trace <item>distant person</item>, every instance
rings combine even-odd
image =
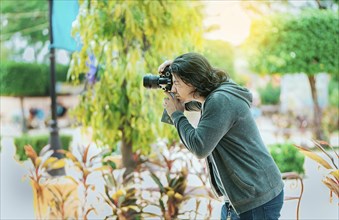
[[[61,117],[65,116],[67,112],[67,108],[63,105],[61,103],[57,103],[57,110],[56,108],[57,117]]]
[[[33,107],[29,109],[28,126],[29,129],[42,128],[46,127],[45,126],[45,114],[43,110],[39,108],[37,108]]]
[[[239,86],[231,80],[225,72],[212,67],[206,58],[196,53],[188,53],[177,57],[174,61],[168,61],[159,66],[160,73],[169,65],[173,83],[171,91],[173,95],[167,92],[163,104],[171,118],[177,130],[179,136],[186,148],[200,159],[205,158],[209,169],[212,187],[218,196],[224,196],[225,203],[222,208],[221,219],[261,220],[265,219],[276,220],[280,217],[280,212],[282,208],[284,199],[283,184],[281,173],[267,149],[261,137],[251,112],[252,95],[247,89]],[[202,103],[200,120],[196,128],[191,125],[184,113],[184,103],[194,101]]]

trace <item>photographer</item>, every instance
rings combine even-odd
[[[244,219],[248,220],[255,219],[261,220],[266,219],[278,219],[283,205],[283,183],[280,172],[264,144],[250,110],[252,96],[250,92],[231,81],[226,73],[211,66],[205,57],[196,53],[187,53],[178,57],[173,61],[168,61],[159,66],[159,74],[169,65],[172,76],[172,84],[171,93],[166,92],[167,96],[164,100],[163,105],[172,120],[183,143],[189,151],[196,155],[199,159],[206,158],[210,174],[212,187],[218,195],[225,197],[225,203],[222,208],[221,219]],[[191,125],[184,114],[184,104],[193,101],[202,103],[200,120],[196,128]]]

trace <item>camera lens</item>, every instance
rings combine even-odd
[[[159,79],[160,77],[158,76],[149,74],[149,75],[144,76],[143,81],[143,86],[146,88],[152,89],[156,89],[160,87],[159,83]]]

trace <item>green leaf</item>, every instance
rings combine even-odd
[[[159,187],[160,188],[160,192],[163,193],[165,192],[165,190],[163,185],[158,177],[152,172],[151,171],[151,176],[152,178]]]

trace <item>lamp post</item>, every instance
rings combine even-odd
[[[55,50],[53,46],[52,18],[53,6],[53,0],[48,0],[49,2],[49,33],[50,45],[51,45],[49,49],[50,53],[49,52],[50,58],[50,87],[51,109],[51,120],[49,124],[50,126],[50,135],[49,139],[50,149],[54,151],[52,156],[59,158],[59,159],[62,158],[62,154],[58,152],[57,151],[61,149],[61,143],[59,135],[59,130],[57,120],[57,105],[56,98],[55,81],[56,83],[55,77],[56,79],[55,72]],[[64,168],[59,168],[61,169],[56,169],[49,172],[52,176],[57,176],[66,174]]]

